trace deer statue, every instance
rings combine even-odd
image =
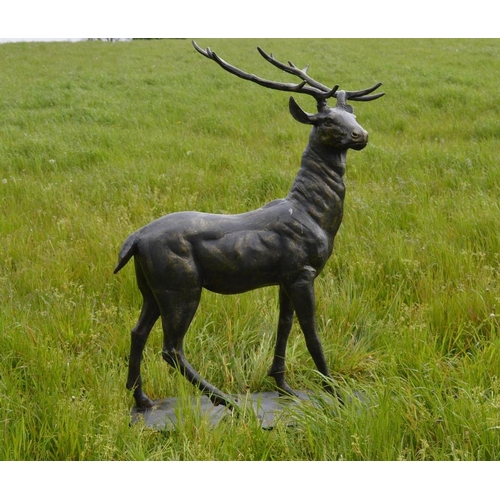
[[[296,395],[285,379],[285,351],[295,312],[304,335],[307,348],[318,370],[327,382],[331,378],[317,331],[314,283],[332,253],[335,236],[342,221],[345,191],[344,180],[347,149],[362,150],[368,143],[368,133],[358,124],[348,101],[369,101],[381,97],[384,93],[372,94],[382,83],[360,91],[341,91],[337,85],[330,89],[307,75],[308,66],[302,71],[292,63],[284,64],[258,47],[259,53],[274,66],[301,79],[300,84],[280,83],[263,79],[232,66],[208,48],[203,50],[193,41],[194,49],[232,74],[271,89],[310,95],[317,101],[317,113],[310,114],[301,109],[292,96],[289,101],[289,109],[293,117],[301,123],[312,126],[308,144],[303,154],[299,171],[286,198],[275,200],[258,209],[236,215],[222,215],[194,212],[179,212],[166,215],[137,230],[126,239],[120,251],[115,274],[134,256],[137,284],[144,300],[137,324],[132,328],[127,388],[133,390],[137,408],[150,408],[155,404],[143,391],[140,369],[143,351],[153,325],[161,317],[163,333],[162,357],[170,365],[178,369],[193,384],[209,397],[214,405],[238,406],[234,400],[202,378],[186,359],[183,349],[183,339],[197,309],[203,288],[221,294],[236,294],[267,286],[279,286],[279,317],[274,357],[269,373],[274,378],[280,394]],[[327,98],[336,98],[336,106],[331,108],[327,105]],[[325,388],[335,393],[333,385],[325,382]]]

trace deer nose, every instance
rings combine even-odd
[[[365,141],[369,140],[368,139],[368,134],[365,130],[361,129],[356,129],[358,130],[353,130],[351,133],[351,137],[353,140],[357,140],[362,139]]]

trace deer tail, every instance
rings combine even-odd
[[[137,251],[138,238],[136,233],[134,233],[128,237],[123,244],[120,250],[119,255],[118,261],[117,265],[114,270],[114,274],[118,273],[128,262]]]

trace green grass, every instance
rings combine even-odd
[[[383,81],[386,96],[379,101],[354,105],[359,123],[371,133],[367,149],[349,154],[345,216],[332,257],[316,284],[318,321],[326,356],[340,386],[348,394],[363,394],[364,402],[339,409],[305,404],[294,428],[279,425],[273,432],[263,432],[252,414],[211,427],[193,412],[175,431],[166,434],[128,423],[132,397],[125,387],[130,330],[137,318],[141,302],[131,266],[113,276],[119,246],[130,232],[165,213],[187,209],[235,214],[287,195],[310,131],[289,116],[286,93],[274,92],[233,77],[196,53],[188,40],[137,41],[130,43],[0,44],[0,432],[0,459],[4,460],[500,460],[500,289],[500,169],[498,159],[500,42],[496,40],[197,40],[236,65],[267,78],[286,78],[257,55],[256,45],[300,66],[310,64],[310,74],[324,83],[352,90]],[[211,382],[228,393],[273,390],[273,381],[265,377],[272,358],[278,306],[276,289],[264,289],[236,297],[206,294],[185,341],[188,360]],[[161,331],[156,325],[145,353],[143,369],[146,391],[153,398],[197,393],[161,359]],[[320,381],[297,326],[290,337],[287,364],[291,386],[316,392]],[[299,95],[300,105],[313,112],[313,100]]]

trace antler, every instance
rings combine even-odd
[[[239,77],[253,82],[265,87],[274,89],[311,95],[318,100],[324,100],[330,97],[335,96],[338,86],[331,89],[316,82],[315,83],[322,86],[318,87],[307,86],[308,83],[315,82],[311,79],[298,69],[299,73],[303,74],[306,78],[300,77],[304,80],[299,84],[281,83],[263,79],[253,74],[247,73],[233,66],[225,61],[209,48],[205,50],[201,49],[194,40],[192,42],[195,49],[201,54],[219,64],[225,70]],[[268,60],[269,57],[259,48],[259,52]],[[289,72],[294,73],[291,67]]]
[[[226,62],[208,47],[204,50],[199,47],[193,39],[192,43],[195,49],[201,54],[214,61],[227,71],[239,77],[253,82],[265,87],[279,90],[307,94],[313,96],[320,103],[331,97],[337,97],[338,84],[331,89],[307,75],[308,64],[302,71],[290,61],[286,64],[277,60],[272,53],[268,54],[258,46],[257,49],[263,58],[276,67],[287,73],[289,73],[302,79],[302,83],[296,84],[275,82],[261,78],[253,74],[247,73]],[[384,93],[380,93],[373,95],[368,95],[383,84],[379,83],[369,88],[357,91],[345,91],[345,100],[368,101],[376,99],[384,95]]]
[[[286,72],[294,75],[299,77],[306,83],[317,89],[321,90],[325,92],[330,92],[334,90],[311,78],[307,73],[309,66],[308,64],[302,71],[292,63],[294,62],[288,61],[288,65],[287,65],[277,60],[272,53],[268,55],[264,50],[257,46],[257,49],[263,58],[269,62],[276,67]],[[336,85],[334,88],[336,92],[340,86]]]

